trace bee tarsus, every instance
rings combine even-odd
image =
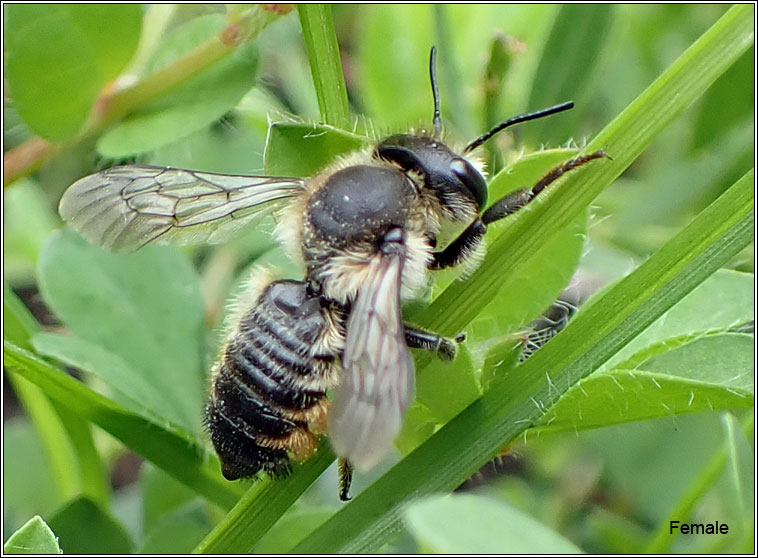
[[[347,501],[351,500],[349,493],[352,481],[353,471],[354,469],[351,463],[346,458],[339,458],[338,461],[339,487],[339,499],[342,501]]]

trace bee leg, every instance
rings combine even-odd
[[[340,489],[339,494],[340,501],[349,501],[350,499],[349,492],[352,480],[353,468],[352,464],[345,458],[338,458],[339,480]]]
[[[487,230],[486,226],[478,216],[460,235],[441,251],[433,252],[433,260],[429,263],[428,268],[432,270],[439,270],[456,266],[462,263],[470,257],[475,252]]]
[[[436,270],[458,265],[467,259],[477,248],[490,223],[500,220],[518,211],[527,205],[538,195],[553,182],[566,173],[593,160],[609,156],[604,151],[600,150],[585,156],[576,157],[556,167],[544,176],[532,188],[526,188],[510,193],[494,203],[483,213],[481,217],[477,217],[462,233],[443,250],[433,253],[433,259],[429,265],[429,269]]]
[[[462,342],[465,338],[465,334],[461,333],[453,340],[432,332],[427,331],[404,324],[406,343],[410,348],[419,348],[436,352],[440,359],[445,360],[452,360],[456,357],[457,349],[456,342]]]
[[[481,217],[482,222],[486,225],[506,217],[518,211],[524,207],[553,182],[568,172],[593,160],[609,156],[604,151],[600,150],[585,156],[576,157],[554,168],[539,180],[536,185],[531,188],[525,188],[511,193],[502,198],[489,207]]]

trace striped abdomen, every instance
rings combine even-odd
[[[236,331],[230,336],[213,383],[210,400],[206,410],[206,420],[212,440],[221,461],[223,475],[230,480],[252,476],[262,469],[274,476],[289,472],[289,451],[298,461],[307,458],[316,447],[315,433],[323,432],[327,406],[326,391],[334,362],[334,356],[312,354],[325,328],[326,320],[318,297],[308,293],[305,283],[296,281],[276,281],[266,287],[254,307],[244,314]]]

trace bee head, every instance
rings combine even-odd
[[[464,220],[470,218],[472,211],[478,213],[485,207],[487,199],[487,184],[481,173],[465,158],[458,155],[439,140],[431,137],[403,134],[397,134],[389,137],[380,142],[375,150],[377,156],[401,167],[405,172],[417,175],[424,186],[435,194],[443,209],[448,212],[452,220]]]
[[[436,76],[436,48],[432,47],[430,55],[430,76],[434,105],[433,121],[434,133],[432,137],[420,135],[402,134],[393,135],[380,142],[376,148],[375,156],[398,165],[407,173],[416,175],[426,188],[434,192],[441,205],[443,211],[450,220],[461,221],[470,219],[473,213],[478,214],[485,208],[487,200],[487,184],[481,173],[465,157],[502,130],[516,124],[558,113],[572,108],[574,103],[568,102],[535,112],[514,117],[504,121],[471,142],[465,147],[461,155],[457,154],[440,141],[442,130],[439,94]]]

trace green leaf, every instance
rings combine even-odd
[[[6,554],[62,554],[62,551],[58,544],[57,538],[50,528],[41,517],[36,516],[31,519],[21,528],[10,536],[3,549]]]
[[[754,406],[753,363],[754,337],[744,334],[722,334],[703,337],[642,362],[637,369],[617,369],[593,374],[574,385],[540,420],[530,434],[538,435],[543,432],[570,431],[607,426],[611,424],[666,417],[678,414]]]
[[[125,529],[107,512],[86,498],[80,498],[71,502],[50,518],[50,526],[57,535],[61,549],[68,554],[126,554],[133,551],[133,543]]]
[[[50,140],[60,141],[72,138],[85,122],[100,91],[107,82],[117,76],[134,53],[140,33],[142,12],[138,5],[60,5],[48,6],[28,4],[8,6],[4,27],[5,31],[6,74],[16,108],[28,126],[36,133]]]
[[[182,416],[171,407],[166,405],[164,395],[119,356],[92,342],[84,340],[72,335],[43,332],[33,336],[32,343],[37,353],[43,356],[54,358],[67,365],[90,374],[99,378],[112,388],[112,398],[122,405],[140,414],[152,413],[156,416],[161,416],[177,424],[181,424]]]
[[[169,425],[159,424],[148,418],[135,414],[93,391],[80,382],[26,351],[5,340],[4,345],[4,359],[7,367],[43,389],[51,399],[101,427],[133,450],[162,468],[209,500],[225,507],[230,507],[239,499],[240,487],[230,483],[221,477],[219,464],[215,456],[211,456],[187,433]]]
[[[754,393],[754,339],[753,335],[737,333],[727,333],[718,335],[711,335],[696,339],[685,345],[655,356],[639,365],[646,370],[723,386],[727,390],[750,394]]]
[[[408,528],[418,544],[422,553],[449,554],[578,554],[583,551],[553,530],[506,504],[486,497],[470,494],[430,496],[409,505],[404,512]]]
[[[252,95],[248,94],[232,111],[225,114],[220,121],[169,144],[155,150],[144,156],[145,163],[154,165],[228,174],[261,174],[263,166],[262,156],[268,124],[263,115],[263,123],[257,123],[258,114],[250,115],[241,106]],[[263,107],[271,104],[256,97],[249,102],[258,102],[258,112],[262,112]],[[253,89],[251,93],[259,93],[258,89]]]
[[[614,23],[616,7],[612,5],[565,4],[561,6],[541,55],[533,81],[531,95],[525,110],[536,110],[572,100],[577,102],[577,108],[560,116],[535,121],[523,129],[527,144],[564,142],[571,137],[581,137],[581,132],[576,128],[585,105],[582,101],[586,91],[598,77],[599,65]],[[593,36],[591,41],[585,40],[588,35]]]
[[[655,344],[662,344],[663,348],[676,338],[716,330],[721,331],[744,324],[754,318],[753,306],[754,302],[754,275],[730,270],[719,270],[700,285],[613,357],[603,368],[615,367],[630,368],[637,364],[641,358],[646,358],[646,349],[655,351]]]
[[[109,374],[133,372],[139,379],[124,379],[123,388],[148,385],[161,396],[163,404],[152,412],[170,417],[190,432],[202,432],[201,411],[205,399],[206,377],[202,355],[203,341],[203,303],[197,278],[187,258],[174,248],[149,246],[134,255],[115,255],[87,243],[68,229],[50,237],[43,251],[40,263],[40,290],[53,311],[77,337],[100,346],[121,358],[128,368],[112,369]],[[87,357],[90,364],[104,364],[92,351]]]
[[[576,431],[584,429],[603,427],[613,424],[668,417],[679,414],[709,411],[715,409],[728,409],[754,406],[754,398],[749,391],[731,389],[717,383],[708,383],[640,370],[615,370],[594,374],[570,389],[543,417],[529,434],[538,436],[545,432]]]
[[[276,122],[270,125],[264,156],[266,174],[276,176],[310,177],[332,162],[337,156],[349,153],[367,144],[367,138],[326,125]]]
[[[39,324],[29,310],[10,287],[7,282],[3,281],[3,329],[4,339],[7,339],[20,346],[27,349],[31,348],[30,340],[32,335],[36,333],[41,329]]]
[[[97,143],[98,152],[107,157],[118,158],[146,152],[170,143],[199,130],[219,119],[237,104],[247,91],[255,85],[258,62],[257,47],[251,43],[245,43],[220,61],[181,84],[165,95],[141,107],[102,136]],[[209,15],[193,19],[169,36],[158,51],[149,69],[159,69],[176,60],[196,46],[216,36],[225,26],[225,18],[219,15]]]
[[[445,423],[482,394],[469,350],[466,345],[459,345],[456,359],[451,362],[440,362],[439,357],[429,365],[429,373],[417,377],[417,399],[433,412],[438,423]],[[418,362],[422,353],[416,352]]]

